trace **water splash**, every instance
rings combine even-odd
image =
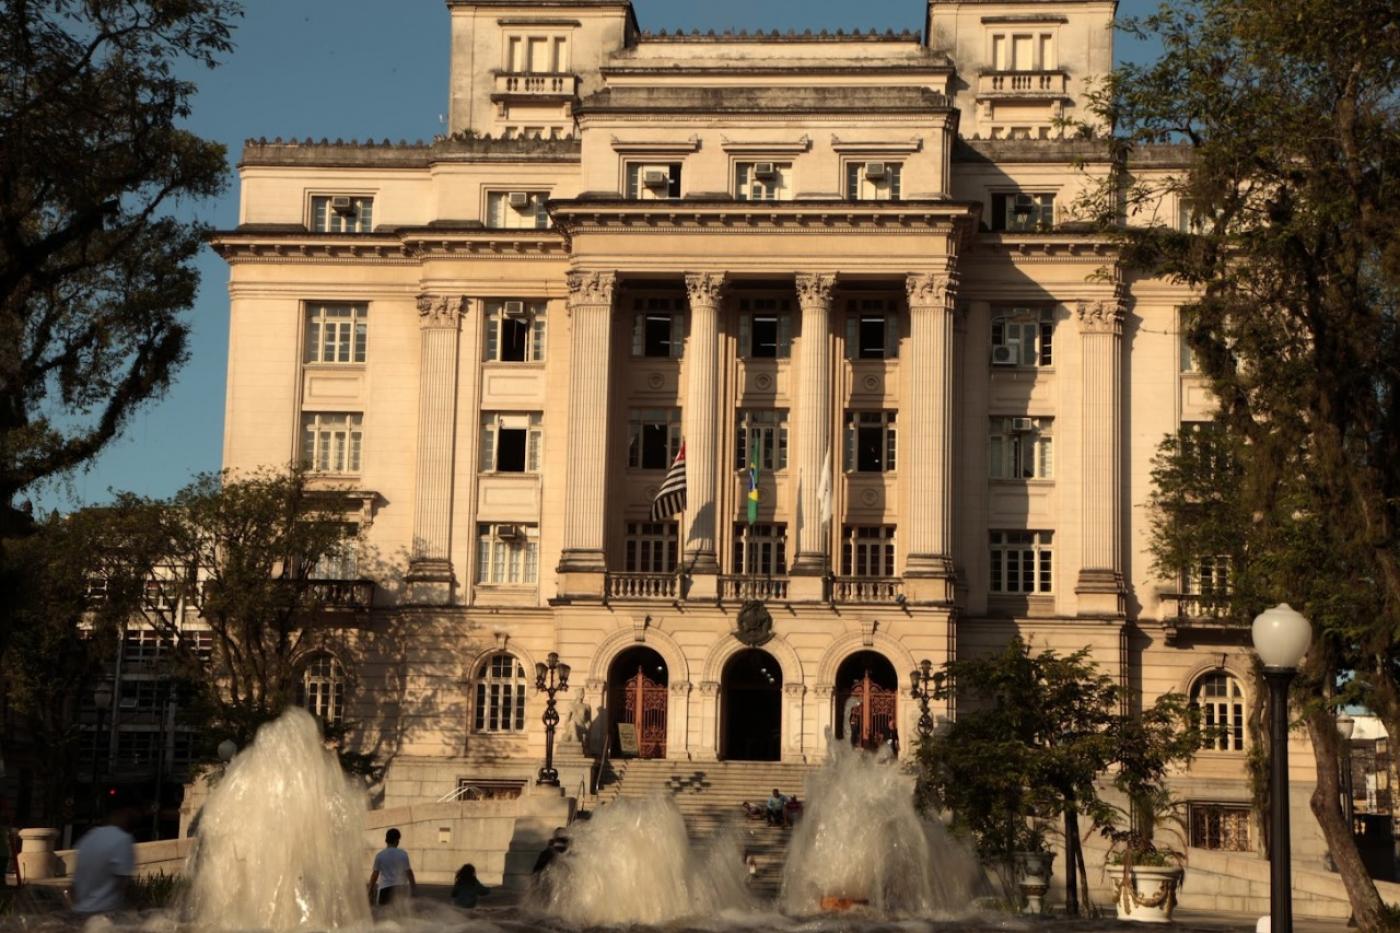
[[[806,777],[804,814],[791,835],[779,901],[785,912],[801,916],[822,910],[822,898],[833,897],[868,903],[871,912],[885,917],[946,915],[965,912],[971,904],[982,875],[974,856],[950,837],[941,823],[924,819],[914,807],[913,778],[891,761],[887,750],[878,755],[854,749],[840,742],[831,742],[831,756],[820,769]]]
[[[701,849],[692,848],[681,813],[671,799],[658,795],[642,798],[621,798],[599,810],[590,821],[572,824],[570,848],[547,868],[534,895],[534,906],[570,926],[665,925],[684,919],[716,914],[721,909],[743,909],[753,903],[746,886],[742,850],[737,832],[720,834]]]
[[[369,925],[371,921],[365,886],[366,848],[363,831],[366,802],[363,791],[345,776],[334,754],[325,748],[317,721],[303,709],[289,709],[279,719],[261,726],[252,745],[233,760],[202,810],[188,904],[197,927],[220,930],[254,930],[331,929]]]

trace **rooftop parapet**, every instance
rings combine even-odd
[[[580,141],[575,137],[558,139],[502,138],[465,133],[448,137],[444,136],[428,141],[353,140],[303,139],[246,139],[239,166],[300,165],[346,167],[426,167],[434,162],[455,161],[577,161],[581,151]]]

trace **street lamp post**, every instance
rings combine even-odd
[[[1270,928],[1273,933],[1292,933],[1291,896],[1291,851],[1288,782],[1288,690],[1311,639],[1311,627],[1306,618],[1285,603],[1264,611],[1253,620],[1252,642],[1264,666],[1264,676],[1269,688],[1270,700],[1271,782],[1270,786],[1271,844]]]
[[[553,766],[553,755],[555,731],[560,719],[556,706],[556,692],[567,692],[570,666],[560,661],[557,652],[549,652],[546,662],[536,662],[536,683],[537,689],[547,694],[547,703],[543,717],[546,733],[546,753],[544,766],[539,771],[537,783],[541,785],[559,786],[558,772]]]
[[[932,733],[934,725],[929,709],[929,703],[932,693],[929,686],[940,678],[932,672],[932,662],[925,658],[910,674],[910,697],[918,701],[921,713],[917,726],[920,737],[926,738]]]
[[[1350,741],[1354,732],[1355,719],[1344,712],[1336,721],[1338,733],[1341,740],[1341,752],[1340,757],[1344,815],[1346,819],[1349,833],[1354,833],[1354,793]]]
[[[106,766],[110,752],[110,736],[106,731],[106,718],[114,697],[113,687],[104,680],[94,690],[93,700],[97,713],[97,723],[95,739],[93,745],[92,780],[94,792],[93,811],[92,817],[94,826],[102,820],[100,778],[105,776]],[[99,761],[104,765],[99,775]]]

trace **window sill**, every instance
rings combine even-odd
[[[1054,488],[1056,479],[1051,478],[1033,478],[989,477],[989,484],[996,487]]]
[[[332,371],[336,372],[355,371],[362,371],[367,369],[367,362],[339,362],[317,361],[304,361],[302,365],[305,370],[312,371]]]
[[[989,364],[993,375],[1002,374],[1013,376],[1026,376],[1053,375],[1055,371],[1055,366],[1012,366],[993,364]]]
[[[502,360],[483,360],[483,367],[535,368],[542,369],[546,366],[546,361],[542,360],[512,361]]]

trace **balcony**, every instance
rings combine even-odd
[[[979,76],[978,97],[1007,99],[1024,98],[1050,98],[1066,96],[1067,77],[1064,71],[1052,70],[1048,71],[1006,71],[984,72]]]
[[[1164,627],[1164,639],[1167,645],[1174,645],[1183,631],[1195,629],[1211,629],[1218,630],[1237,627],[1244,638],[1248,629],[1237,625],[1231,615],[1231,608],[1228,594],[1199,594],[1159,592],[1158,596],[1161,604],[1160,616]]]
[[[609,600],[676,600],[680,591],[678,575],[674,573],[625,573],[609,572],[606,576],[605,587],[605,598]]]
[[[718,599],[723,600],[752,601],[785,601],[788,597],[788,580],[784,577],[752,576],[744,575],[721,575],[718,579]]]
[[[832,582],[831,599],[834,603],[857,604],[900,604],[904,602],[902,577],[837,577]]]
[[[512,72],[496,74],[493,100],[508,98],[570,98],[576,96],[577,86],[576,75],[564,73],[534,73]]]
[[[375,585],[374,581],[362,580],[311,580],[308,587],[308,595],[319,608],[328,611],[366,611],[372,608]]]

